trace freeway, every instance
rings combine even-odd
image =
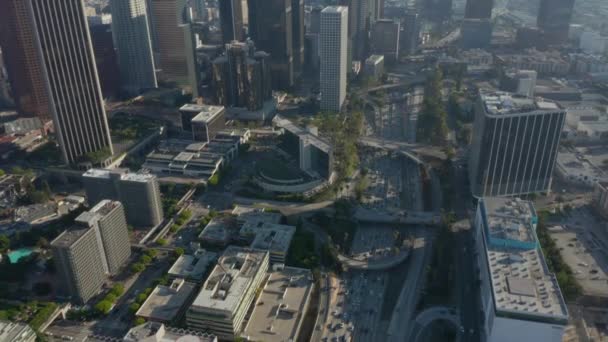
[[[419,157],[427,157],[444,160],[446,157],[445,153],[441,148],[424,145],[414,144],[396,140],[391,140],[368,137],[362,137],[358,140],[360,144],[370,147],[389,150],[398,151],[405,153],[412,159],[418,163],[423,164],[423,162]]]

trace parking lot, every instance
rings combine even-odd
[[[582,207],[574,209],[561,220],[550,228],[550,234],[556,243],[565,262],[569,265],[583,289],[584,293],[591,295],[608,296],[608,239],[605,228],[606,223],[596,218],[589,207]]]

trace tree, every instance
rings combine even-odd
[[[184,252],[185,252],[183,248],[179,247],[178,247],[174,250],[174,254],[177,256],[180,256],[184,254]]]
[[[138,260],[142,263],[146,265],[150,264],[152,260],[153,259],[148,256],[148,255],[144,255]]]
[[[137,273],[142,272],[145,268],[144,264],[140,263],[136,263],[132,265],[131,270],[133,273]]]
[[[112,309],[113,303],[107,300],[102,300],[95,305],[95,309],[100,313],[105,315],[106,314]]]
[[[168,241],[167,240],[163,238],[160,238],[156,241],[159,246],[163,246],[167,245]]]
[[[133,314],[134,314],[139,310],[140,306],[140,304],[136,303],[132,303],[129,307],[129,311]]]
[[[49,243],[47,239],[43,237],[40,237],[37,242],[36,245],[38,248],[47,248],[49,247]]]
[[[155,249],[153,248],[149,248],[151,249],[146,250],[145,254],[150,257],[153,258],[158,254],[158,251]]]
[[[117,297],[121,296],[124,292],[125,289],[123,284],[117,283],[112,288],[111,293],[115,294]]]
[[[219,183],[220,178],[218,173],[216,173],[211,177],[209,178],[208,183],[209,185],[214,186],[218,185]]]
[[[136,301],[137,303],[142,304],[147,298],[149,296],[144,293],[139,294],[136,298]]]
[[[7,251],[10,247],[10,239],[5,235],[0,235],[0,253],[3,253]]]
[[[134,321],[134,325],[140,325],[145,323],[146,321],[145,319],[141,317],[137,317]]]

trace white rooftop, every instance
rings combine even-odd
[[[536,223],[536,218],[532,204],[524,201],[519,201],[517,205],[513,205],[513,200],[504,198],[484,198],[479,204],[485,206],[485,218],[489,226],[485,228],[487,254],[496,310],[500,312],[550,319],[559,319],[567,321],[568,315],[567,309],[555,276],[548,269],[535,235]],[[511,232],[505,232],[502,227],[498,228],[491,226],[497,222],[501,226],[506,211],[514,215],[517,211],[521,211],[521,219],[511,218],[510,220],[519,226]],[[490,237],[486,235],[490,231]]]
[[[147,182],[155,178],[155,176],[151,174],[130,172],[126,169],[97,169],[93,168],[86,171],[83,175],[83,177],[98,178],[109,179],[113,175],[119,175],[119,179],[124,180],[130,181]]]
[[[264,259],[267,258],[268,252],[266,251],[242,248],[230,245],[219,259],[217,264],[203,286],[191,307],[210,308],[216,310],[235,312],[243,296],[251,285],[258,272],[266,272],[266,269],[261,269]]]
[[[286,267],[271,273],[256,304],[250,319],[242,334],[250,340],[270,342],[297,341],[299,329],[305,314],[313,286],[312,274],[310,270],[290,267]]]
[[[220,106],[202,105],[198,114],[190,120],[194,123],[209,123],[224,111],[224,107]]]
[[[322,11],[322,13],[339,13],[343,12],[348,11],[348,7],[346,6],[327,6],[329,7],[325,7]]]
[[[256,235],[251,245],[252,248],[268,250],[272,253],[277,252],[283,254],[287,254],[294,234],[295,234],[296,228],[292,226],[273,224],[264,224],[252,233]]]
[[[216,253],[207,251],[203,249],[199,249],[193,254],[186,254],[179,256],[168,272],[169,276],[191,279],[202,280],[204,274],[211,263],[215,261],[217,257]]]
[[[481,99],[485,106],[486,112],[489,115],[511,115],[524,114],[528,115],[533,114],[545,114],[549,112],[563,111],[556,103],[540,98],[530,98],[506,92],[496,91],[498,92],[484,92],[480,93]]]
[[[195,288],[195,284],[187,282],[182,279],[175,279],[169,286],[159,285],[155,288],[137,312],[136,316],[157,321],[168,322],[173,321],[183,309]]]
[[[272,121],[274,125],[275,125],[288,131],[302,139],[305,143],[310,144],[321,150],[328,153],[331,149],[331,145],[326,141],[320,137],[314,134],[309,131],[298,126],[289,120],[280,116],[281,115],[276,115]],[[331,7],[326,7],[324,11]],[[339,7],[344,7],[342,6],[336,6]]]

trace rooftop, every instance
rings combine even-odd
[[[481,99],[485,106],[486,113],[490,115],[509,115],[524,114],[528,115],[535,114],[544,114],[563,110],[555,103],[539,98],[531,98],[517,95],[506,92],[492,92],[486,93],[482,92],[480,95]]]
[[[192,304],[193,307],[198,307],[231,312],[235,312],[240,302],[242,297],[250,286],[258,272],[266,272],[266,269],[259,269],[264,265],[264,261],[268,256],[268,251],[249,249],[233,246],[229,246],[224,253],[219,259],[217,264],[203,286],[197,297]]]
[[[54,240],[50,244],[55,247],[66,248],[70,247],[89,231],[90,227],[85,227],[76,225],[71,228],[66,230],[62,233]]]
[[[205,272],[207,270],[211,263],[215,261],[217,257],[216,253],[207,251],[203,249],[199,249],[192,255],[186,254],[182,255],[177,259],[168,272],[169,275],[180,278],[202,280]]]
[[[169,286],[159,285],[155,288],[137,312],[136,316],[157,321],[170,322],[176,318],[190,297],[195,288],[194,284],[187,282],[182,279],[175,279]]]
[[[372,55],[367,58],[366,63],[370,62],[370,63],[374,64],[379,63],[385,60],[383,55]]]
[[[322,13],[339,13],[348,11],[348,7],[346,6],[327,6],[329,7],[325,7],[322,11]]]
[[[296,228],[292,226],[273,224],[262,224],[252,233],[256,235],[251,244],[251,248],[268,250],[272,253],[279,252],[277,253],[287,254]],[[244,232],[242,228],[240,232]]]
[[[36,334],[33,329],[26,324],[20,323],[16,323],[9,321],[4,320],[0,320],[0,341],[28,341],[35,338]]]
[[[148,322],[131,328],[124,337],[124,341],[131,342],[172,342],[183,341],[212,342],[216,342],[217,340],[216,336],[209,334],[191,330],[166,327],[161,323],[155,322]]]
[[[286,130],[297,136],[304,141],[312,145],[325,152],[331,151],[331,145],[323,139],[307,130],[299,127],[293,123],[289,120],[284,118],[277,114],[273,120],[273,124],[278,127]],[[336,7],[331,5],[330,7],[326,7],[324,11],[331,7]]]
[[[237,216],[237,220],[241,223],[245,223],[247,221],[252,221],[272,223],[278,224],[281,220],[282,216],[280,213],[267,211],[263,208],[258,208],[246,206],[235,206],[232,212],[232,214]]]
[[[155,176],[151,174],[130,172],[126,169],[88,169],[83,175],[83,177],[110,179],[112,175],[119,176],[118,178],[122,180],[142,182],[147,182],[155,178]]]
[[[75,220],[78,223],[80,223],[89,227],[93,226],[95,223],[108,214],[115,208],[121,204],[119,201],[103,200],[98,203],[92,208],[88,211],[84,212],[78,216]]]
[[[286,267],[282,269],[271,273],[256,304],[248,324],[245,328],[243,334],[248,340],[273,342],[274,341],[297,341],[298,333],[312,291],[313,281],[310,270],[290,267]]]
[[[536,222],[535,212],[531,202],[501,198],[485,198],[480,202],[484,223],[485,244],[496,310],[501,313],[510,315],[514,314],[544,320],[567,322],[568,314],[565,303],[555,276],[549,270],[535,236]],[[518,228],[504,230],[503,222],[505,216]],[[515,218],[519,215],[520,219]]]
[[[228,243],[231,237],[231,227],[233,226],[233,222],[227,218],[220,217],[216,217],[211,220],[203,230],[199,236],[199,240],[200,239],[210,242],[220,243],[224,244]]]
[[[191,121],[194,123],[208,123],[210,122],[224,112],[224,106],[217,106],[203,105],[201,110],[199,112]]]

